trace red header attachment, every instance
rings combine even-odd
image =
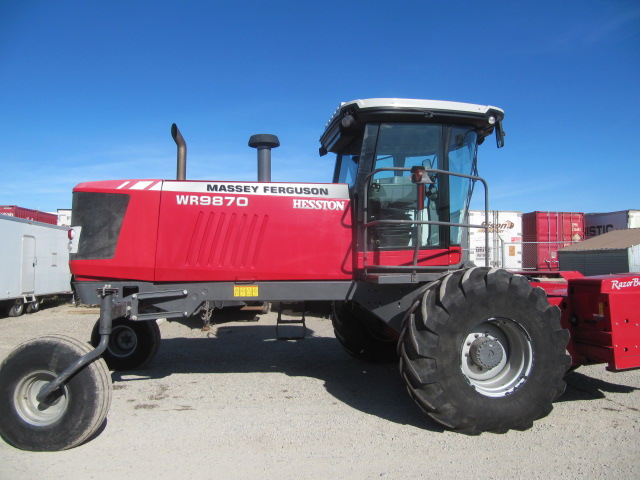
[[[608,363],[608,370],[616,371],[640,367],[640,274],[624,274],[615,276],[605,275],[569,280],[569,304],[571,309],[572,339],[577,351],[587,359]]]

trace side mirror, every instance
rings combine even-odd
[[[505,134],[502,127],[502,122],[498,121],[495,127],[496,139],[497,148],[502,148],[504,145],[504,138]]]
[[[434,184],[431,178],[427,175],[424,166],[413,166],[411,169],[411,181],[417,185],[417,209],[422,211],[425,207],[425,196],[426,192],[425,185],[430,185]]]
[[[433,180],[426,173],[424,167],[420,166],[413,166],[411,169],[411,179],[412,183],[423,184],[434,184]]]

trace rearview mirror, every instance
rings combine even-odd
[[[423,184],[434,184],[433,180],[426,173],[424,167],[420,166],[413,166],[411,169],[411,179],[412,183]]]
[[[505,134],[502,127],[502,122],[498,121],[495,127],[496,139],[497,148],[502,148],[504,145],[504,138]]]

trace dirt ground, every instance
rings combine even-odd
[[[350,479],[487,478],[493,479],[602,478],[640,478],[640,371],[610,373],[602,365],[581,368],[567,376],[568,387],[550,415],[537,421],[529,431],[471,436],[448,432],[422,414],[406,392],[395,365],[367,365],[347,355],[334,338],[330,320],[322,316],[307,317],[307,339],[300,341],[277,341],[274,312],[256,317],[256,312],[228,311],[213,316],[217,322],[209,332],[203,332],[198,317],[181,322],[164,322],[160,327],[163,339],[158,356],[145,370],[113,374],[113,399],[107,420],[94,438],[77,448],[57,453],[34,453],[17,450],[0,440],[0,479],[67,479],[147,478],[294,479],[346,478]],[[17,344],[43,334],[59,333],[87,341],[98,314],[96,309],[46,304],[40,312],[16,318],[0,318],[0,359],[4,359]]]

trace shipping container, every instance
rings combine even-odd
[[[489,236],[489,266],[517,270],[522,269],[522,213],[515,211],[501,211],[495,210],[489,211],[488,220],[485,218],[485,210],[470,210],[469,215],[469,223],[476,225],[486,225],[488,229],[474,228],[469,228],[469,259],[476,265],[485,266],[485,235]]]
[[[12,206],[0,206],[0,214],[12,217],[35,221],[55,225],[57,225],[58,220],[58,216],[55,214],[45,212],[11,205]]]
[[[626,210],[603,213],[585,213],[585,238],[590,238],[610,231],[631,228],[640,228],[640,210]]]
[[[534,270],[555,271],[559,270],[559,265],[557,253],[559,249],[580,241],[584,239],[584,213],[574,212],[550,212],[536,211],[523,214],[522,218],[523,226],[523,250],[522,255],[523,269]]]
[[[60,226],[70,227],[71,225],[71,213],[72,213],[71,209],[58,209],[57,212],[57,225]]]
[[[622,273],[631,273],[640,272],[640,228],[615,230],[596,236],[574,245],[558,250],[560,269],[578,271],[587,276]]]
[[[45,297],[62,295],[71,295],[71,277],[69,265],[68,229],[44,223],[0,215],[0,307],[11,316],[17,316],[25,311],[36,311]]]

